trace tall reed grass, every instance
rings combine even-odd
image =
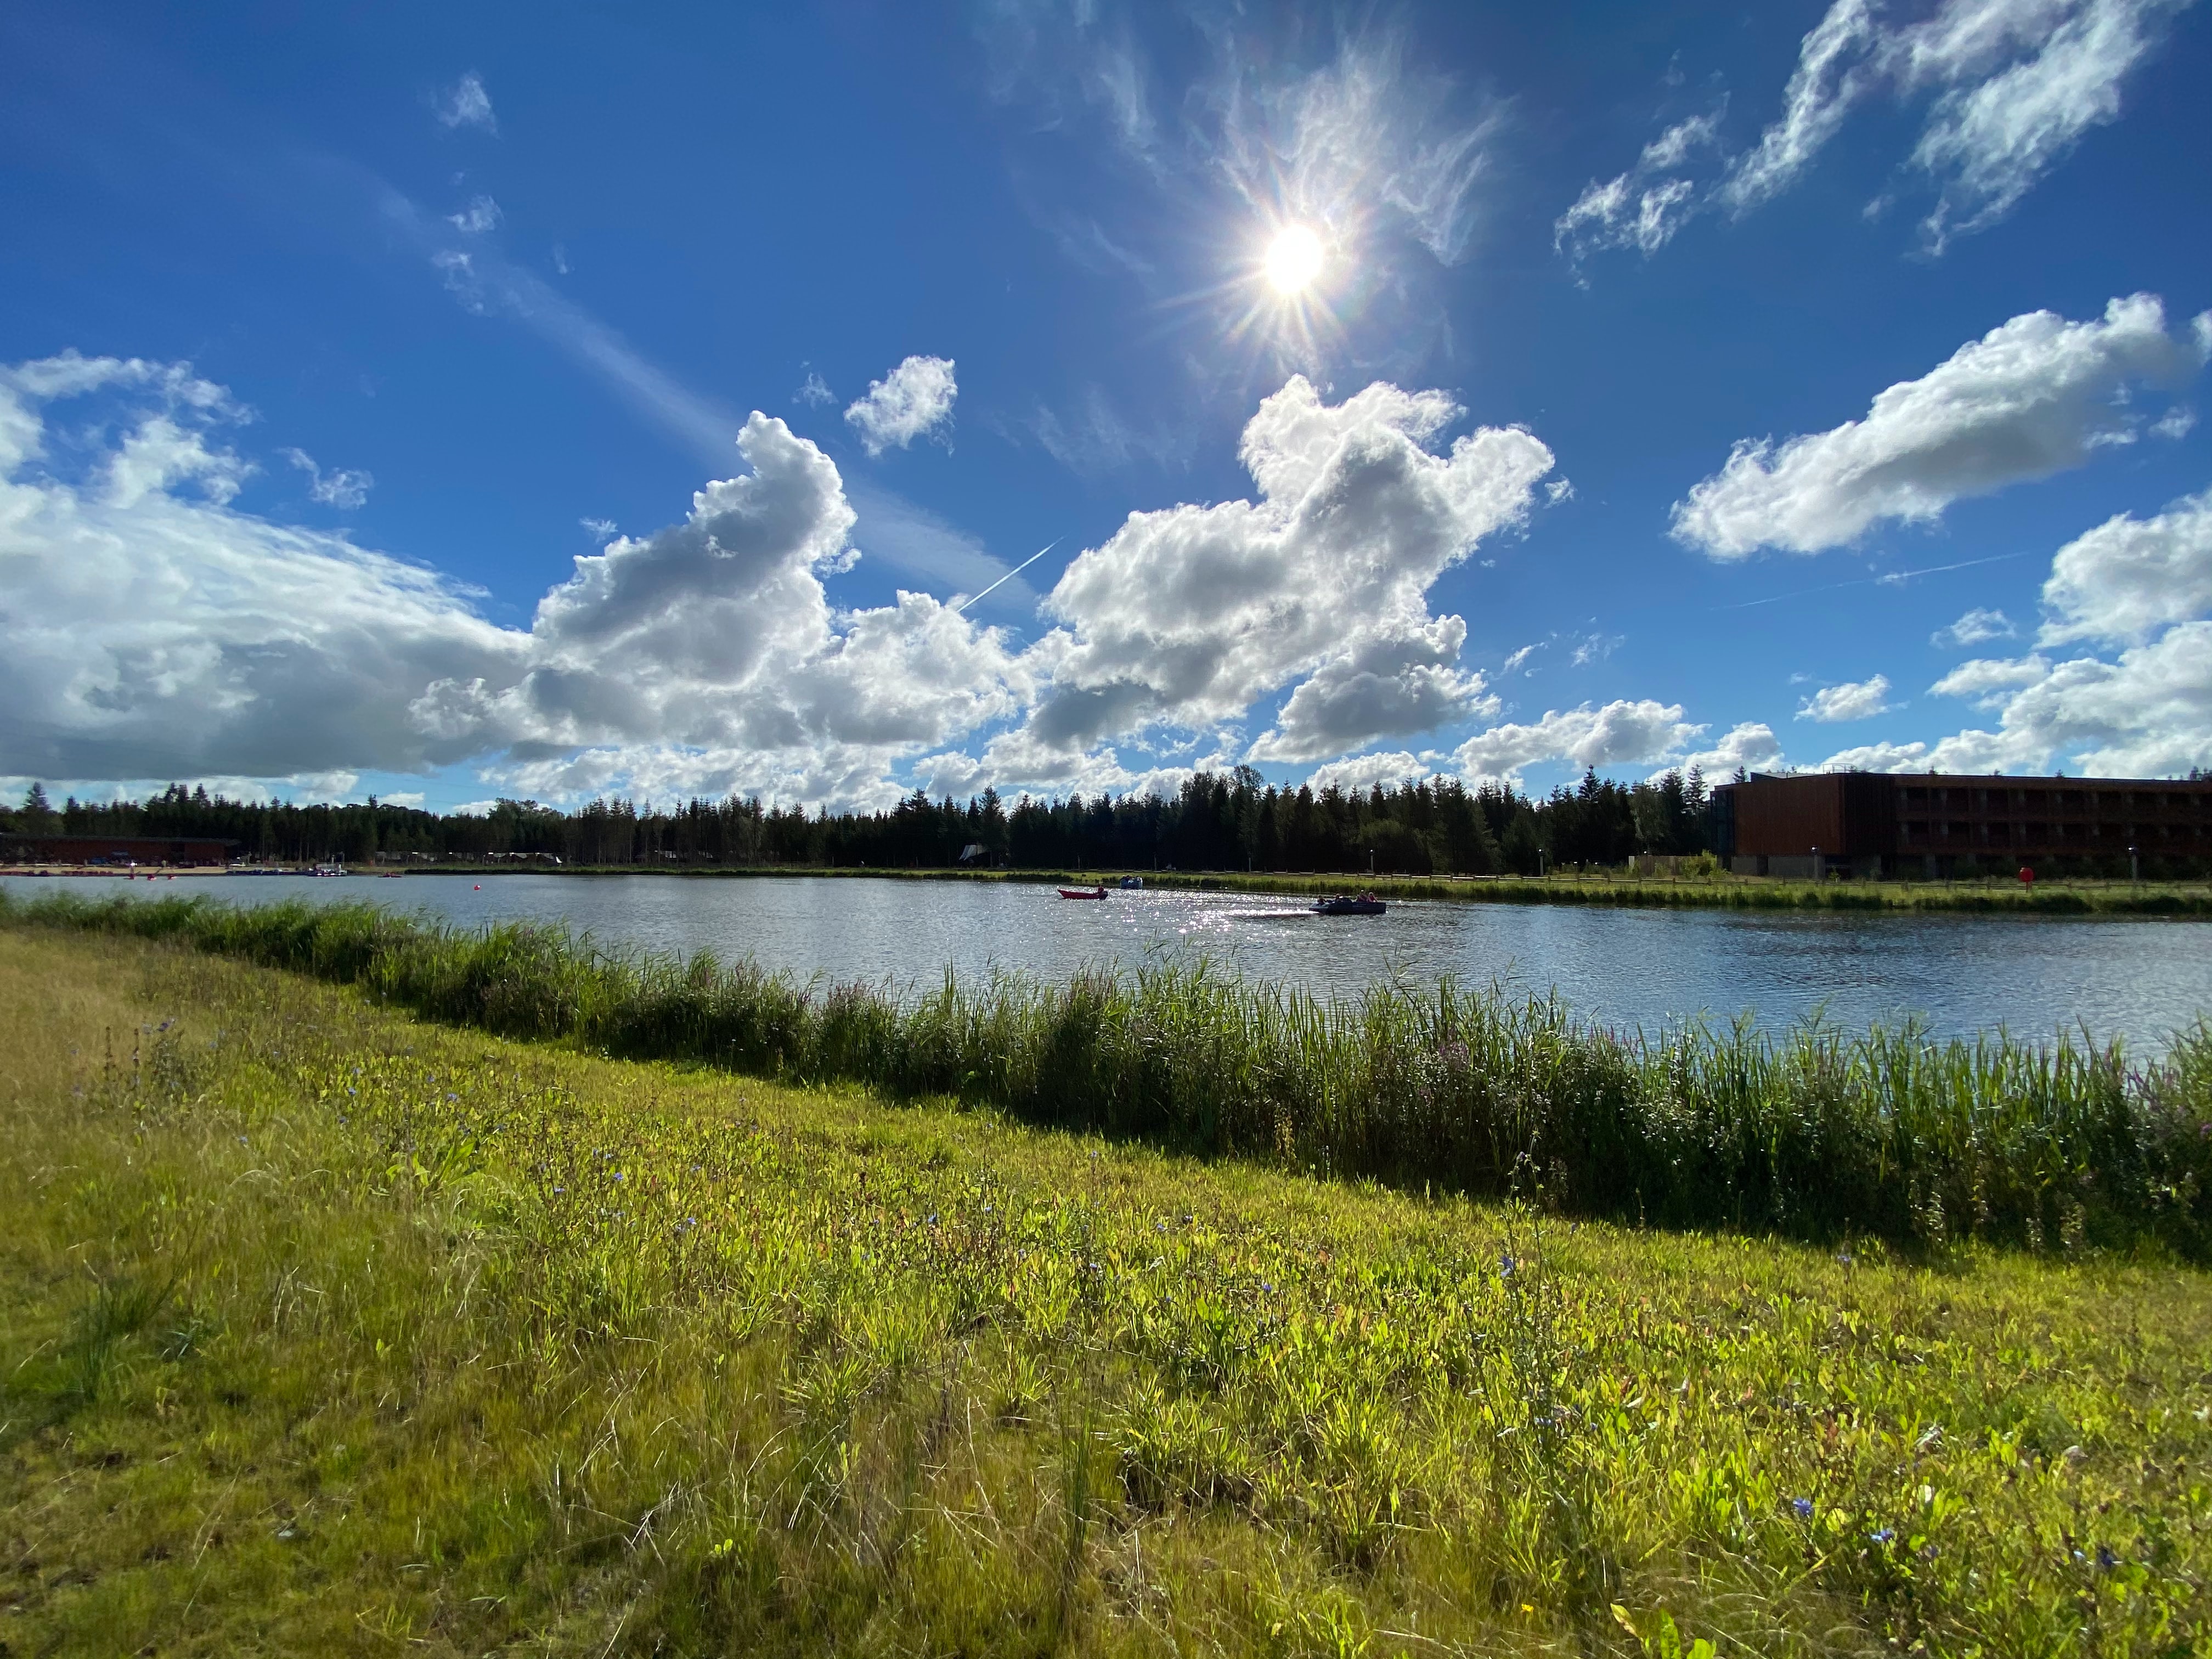
[[[1912,1024],[1850,1032],[1813,1023],[1777,1038],[1749,1024],[1690,1024],[1652,1036],[1577,1021],[1555,999],[1513,1000],[1493,989],[1384,983],[1349,1001],[1234,979],[1200,963],[1085,973],[1057,984],[1010,975],[906,996],[872,985],[805,986],[746,962],[602,952],[556,927],[510,924],[469,933],[362,905],[227,907],[204,898],[99,903],[63,896],[0,904],[0,919],[164,939],[347,984],[434,1018],[518,1037],[568,1040],[619,1057],[684,1059],[788,1081],[856,1081],[898,1096],[951,1096],[1031,1123],[1142,1138],[1183,1150],[1270,1161],[1322,1174],[1480,1195],[1531,1194],[1566,1211],[1671,1225],[1730,1225],[1826,1237],[1859,1233],[1936,1243],[1966,1235],[2029,1244],[2157,1238],[2189,1258],[2212,1256],[2212,1029],[2203,1019],[2152,1056],[2091,1039],[1936,1041]]]

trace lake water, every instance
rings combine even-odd
[[[915,983],[939,980],[948,965],[966,980],[1003,967],[1059,979],[1087,964],[1135,964],[1157,953],[1204,953],[1244,975],[1343,994],[1395,974],[1419,983],[1448,974],[1524,993],[1553,991],[1584,1018],[1652,1029],[1703,1014],[1725,1019],[1747,1011],[1765,1026],[1783,1027],[1821,1010],[1846,1029],[1918,1014],[1939,1034],[1966,1035],[2003,1026],[2017,1035],[2046,1036],[2063,1027],[2150,1045],[2212,1010],[2212,923],[2184,921],[1911,915],[1818,916],[1393,901],[1384,917],[1318,918],[1296,913],[1302,901],[1157,890],[1075,903],[1042,885],[808,878],[749,879],[518,874],[343,878],[191,877],[149,883],[111,878],[0,879],[19,896],[54,890],[143,897],[203,891],[228,902],[365,900],[466,926],[517,918],[562,921],[605,945],[751,958],[799,977]]]

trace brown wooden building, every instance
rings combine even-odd
[[[1939,873],[2043,865],[2125,875],[2134,867],[2160,874],[2196,873],[2212,866],[2212,779],[2182,781],[1939,775],[1844,773],[1780,777],[1757,775],[1714,790],[1714,849],[1739,873],[1805,876],[1829,873]]]
[[[14,866],[161,866],[190,867],[219,866],[226,864],[235,842],[223,839],[113,836],[10,836],[0,837],[0,862]]]

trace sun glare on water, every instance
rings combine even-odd
[[[1304,226],[1293,224],[1279,232],[1267,249],[1265,259],[1266,274],[1272,287],[1285,296],[1297,295],[1310,286],[1320,274],[1324,262],[1324,251],[1318,235]]]

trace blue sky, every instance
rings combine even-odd
[[[2177,0],[1246,9],[997,4],[647,9],[0,7],[0,785],[103,793],[179,779],[299,798],[676,797],[734,789],[814,805],[879,805],[906,791],[1170,787],[1194,767],[1253,763],[1274,781],[1643,775],[1682,763],[2167,775],[2212,763],[2212,444],[2197,419],[2212,343],[2212,9]],[[1286,291],[1268,256],[1301,245],[1318,270]]]

